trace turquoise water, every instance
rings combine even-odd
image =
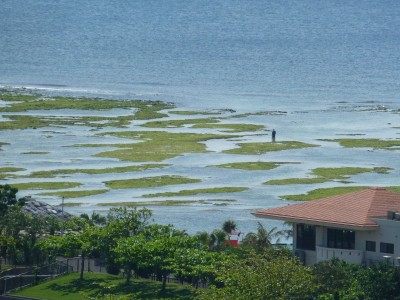
[[[146,171],[139,174],[120,174],[95,176],[75,175],[64,180],[84,182],[84,189],[104,188],[103,180],[171,174],[200,178],[203,182],[183,189],[233,185],[250,187],[247,192],[211,196],[216,199],[236,200],[227,206],[199,205],[184,207],[154,207],[155,219],[163,223],[172,223],[191,232],[216,229],[228,218],[237,220],[241,231],[256,231],[257,220],[249,213],[257,209],[291,203],[279,199],[280,195],[304,193],[314,188],[344,185],[338,181],[315,185],[268,186],[261,184],[267,180],[308,176],[311,169],[322,166],[393,167],[391,174],[363,174],[352,177],[350,185],[397,185],[400,174],[398,151],[342,148],[335,144],[317,140],[350,137],[399,139],[400,51],[400,1],[130,1],[124,0],[88,1],[1,0],[0,8],[0,86],[39,88],[43,93],[173,101],[182,109],[231,108],[239,113],[280,110],[288,114],[251,116],[236,121],[259,124],[278,129],[277,140],[295,140],[318,144],[322,147],[293,151],[284,151],[256,156],[229,155],[220,151],[234,147],[237,141],[223,140],[206,142],[211,153],[186,155],[166,161],[172,165],[164,169]],[[64,168],[90,168],[98,166],[121,166],[127,163],[90,156],[101,150],[66,147],[76,143],[117,143],[122,141],[97,136],[87,128],[66,127],[16,131],[1,131],[0,141],[11,143],[2,147],[0,165],[27,168],[26,172]],[[105,194],[70,201],[83,202],[84,206],[67,209],[75,213],[98,211],[97,203],[116,201],[143,201],[143,194],[162,190],[115,190]],[[214,168],[209,165],[242,161],[263,161],[298,162],[302,164],[286,165],[267,172],[255,172]],[[270,141],[269,131],[260,135],[250,135],[240,139],[245,142]],[[37,196],[42,200],[56,205],[61,199]],[[22,154],[31,151],[49,151],[46,156]],[[207,195],[198,195],[181,200],[208,200]],[[43,114],[55,115],[77,113],[48,111]],[[172,186],[161,189],[175,191],[184,188]],[[33,196],[43,191],[26,191]],[[271,227],[278,222],[266,221]],[[122,112],[104,112],[104,114],[118,114]]]

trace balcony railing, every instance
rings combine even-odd
[[[364,258],[364,251],[358,250],[343,249],[329,248],[317,246],[316,248],[317,256],[317,262],[328,260],[330,260],[333,258],[337,258],[346,261],[350,263],[355,263],[360,264],[363,262]]]

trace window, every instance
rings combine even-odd
[[[355,249],[355,233],[356,232],[347,230],[335,229],[328,228],[327,230],[328,242],[328,248],[347,249]]]
[[[297,236],[296,245],[297,249],[310,250],[314,250],[315,252],[315,226],[303,224],[297,224]]]
[[[383,253],[393,254],[394,252],[394,244],[390,243],[382,243],[384,242],[380,243],[380,252]]]
[[[375,252],[376,250],[376,242],[374,241],[366,241],[366,251],[368,251]]]

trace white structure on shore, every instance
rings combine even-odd
[[[400,193],[396,193],[380,187],[372,187],[364,190],[297,204],[257,211],[253,214],[258,217],[287,221],[293,224],[293,251],[305,264],[310,265],[322,261],[331,259],[335,257],[350,263],[369,264],[382,260],[386,260],[395,265],[400,265]]]

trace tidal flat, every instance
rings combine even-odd
[[[219,227],[227,218],[236,220],[242,231],[254,231],[258,220],[249,213],[258,209],[289,204],[311,193],[317,197],[325,196],[328,192],[311,192],[315,190],[334,188],[331,193],[358,187],[375,186],[395,187],[400,174],[400,162],[398,158],[398,130],[389,124],[398,124],[398,118],[393,109],[384,111],[373,109],[374,104],[362,104],[342,103],[319,108],[298,110],[287,107],[275,110],[267,107],[241,110],[224,107],[203,107],[198,110],[168,102],[80,97],[75,98],[49,95],[8,93],[3,91],[0,95],[0,119],[1,139],[0,184],[11,184],[20,188],[19,197],[27,195],[58,206],[61,196],[70,204],[66,209],[73,214],[90,213],[94,210],[106,215],[108,208],[120,205],[146,205],[152,208],[156,222],[171,223],[192,233],[201,230],[212,230]],[[271,127],[277,130],[276,142],[271,141]],[[262,220],[272,226],[279,226],[279,222]],[[364,138],[347,138],[360,135]],[[223,202],[227,197],[233,202]]]
[[[266,184],[273,185],[302,184],[310,184],[323,183],[328,181],[337,180],[349,179],[353,175],[371,172],[383,174],[387,174],[393,169],[386,167],[363,168],[359,167],[342,167],[340,168],[318,168],[311,170],[310,174],[318,177],[304,178],[291,178],[275,180],[270,180],[264,183]]]
[[[247,187],[215,187],[213,188],[194,189],[192,190],[182,190],[175,192],[170,192],[151,194],[147,194],[143,195],[144,198],[163,197],[185,196],[190,196],[202,194],[216,194],[235,193],[244,191],[248,189]]]
[[[228,205],[229,202],[235,202],[235,200],[214,200],[169,200],[155,201],[125,202],[114,202],[102,203],[98,204],[98,206],[121,207],[143,207],[164,206],[183,206],[200,204],[211,205]]]

